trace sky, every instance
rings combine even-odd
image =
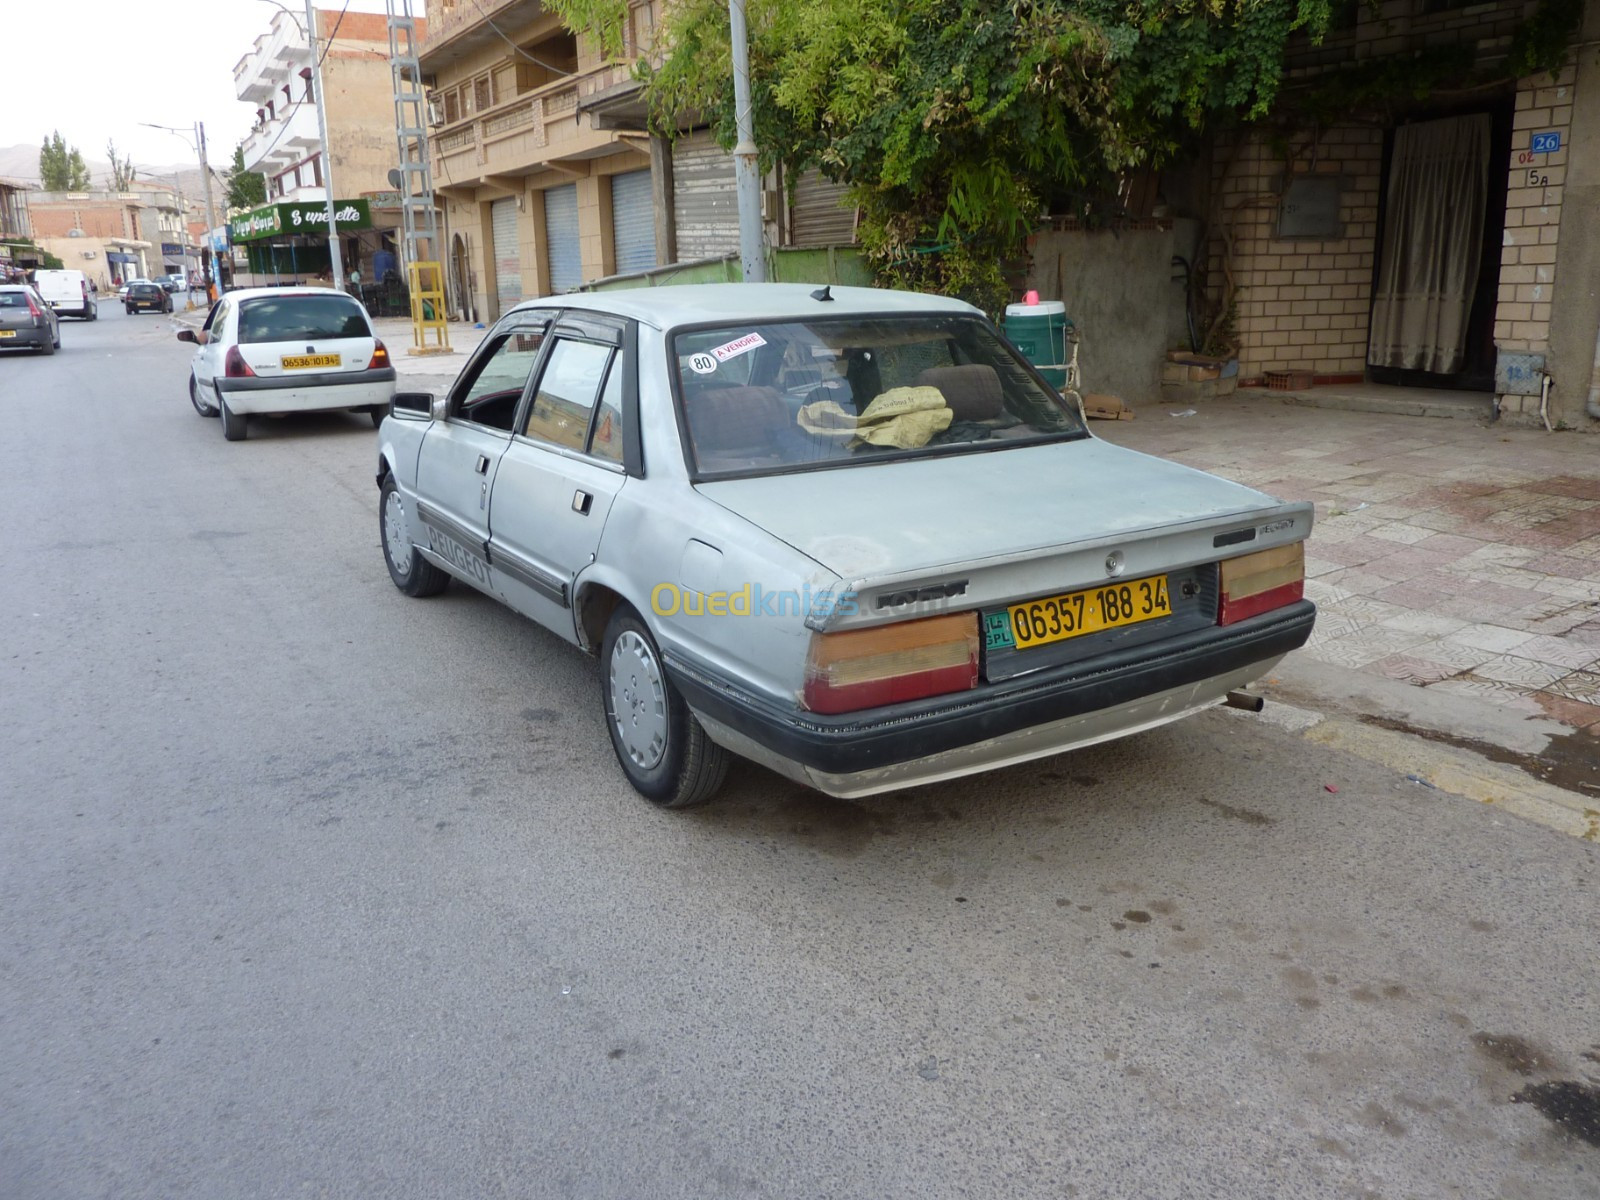
[[[8,52],[5,77],[24,86],[8,93],[43,98],[20,112],[13,102],[0,107],[0,146],[39,142],[56,130],[88,159],[105,160],[108,138],[139,167],[197,163],[193,148],[177,135],[140,126],[139,122],[181,127],[192,144],[194,123],[203,121],[211,165],[225,170],[236,144],[249,132],[256,108],[235,98],[232,69],[269,27],[277,6],[267,0],[0,0]],[[384,0],[349,0],[350,11],[385,12]],[[304,21],[304,0],[283,0],[283,5]],[[317,0],[317,7],[339,9],[346,0]],[[424,0],[411,0],[414,14],[424,15]]]

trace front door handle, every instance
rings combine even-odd
[[[478,454],[475,465],[475,472],[479,474],[486,474],[489,463],[489,460],[486,455]]]
[[[591,509],[593,496],[582,489],[575,491],[572,502],[572,510],[581,515],[588,515]]]

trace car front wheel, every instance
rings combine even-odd
[[[601,650],[601,687],[605,721],[619,763],[633,788],[660,807],[672,809],[689,807],[710,800],[724,781],[729,763],[728,752],[712,741],[667,677],[658,647],[645,624],[631,607],[619,605],[608,624]]]
[[[450,580],[448,573],[424,559],[411,540],[406,519],[405,503],[392,474],[385,476],[380,492],[380,533],[386,565],[394,585],[406,595],[419,598],[435,595],[444,590]]]
[[[191,402],[197,413],[203,417],[213,418],[218,416],[218,411],[215,407],[208,404],[201,398],[199,387],[195,377],[192,373],[189,382],[189,395]]]

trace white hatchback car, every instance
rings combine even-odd
[[[229,292],[214,304],[200,333],[183,329],[177,340],[197,344],[189,385],[190,400],[201,416],[220,416],[226,440],[243,440],[247,434],[246,415],[346,410],[369,413],[375,427],[386,415],[397,377],[385,346],[376,335],[365,307],[357,299],[342,292],[318,288],[259,288]]]

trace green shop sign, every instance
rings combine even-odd
[[[283,235],[326,235],[328,225],[327,204],[315,203],[282,203],[259,208],[233,220],[230,225],[233,242],[245,242]],[[335,228],[342,232],[372,228],[370,202],[365,198],[353,200],[335,200]]]

